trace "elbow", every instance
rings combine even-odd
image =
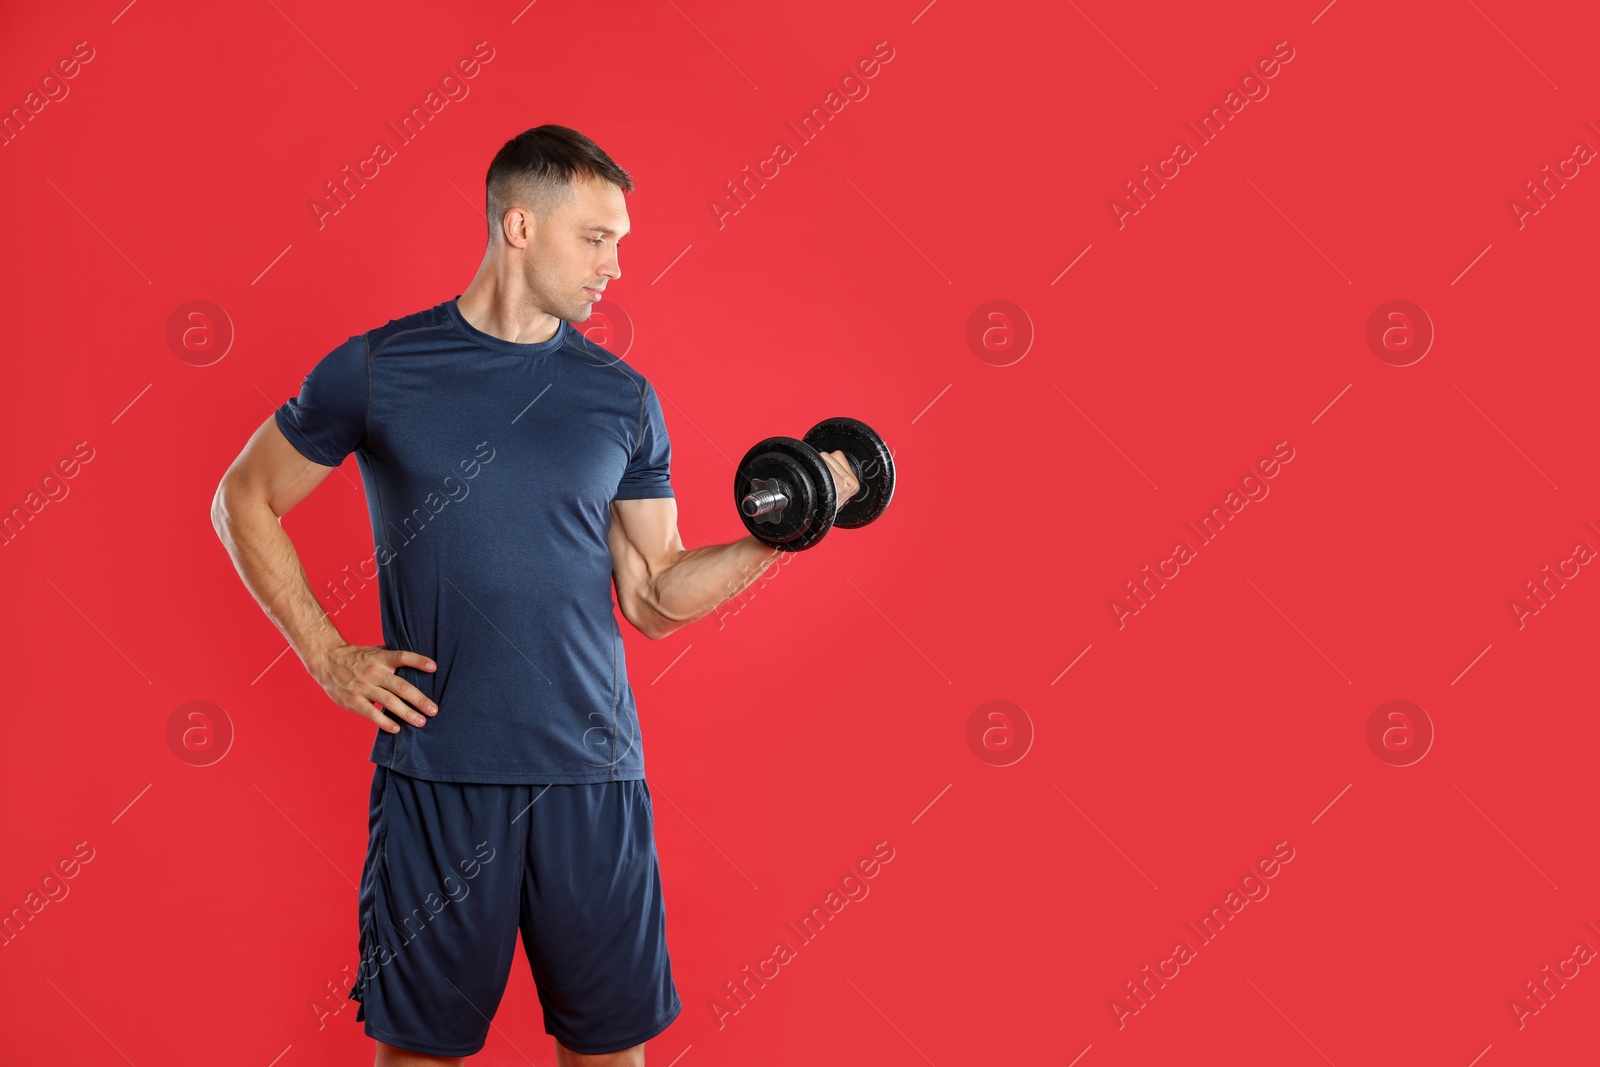
[[[635,628],[649,640],[658,641],[669,636],[680,628],[680,624],[674,622],[656,612],[647,609],[637,617],[630,619]]]
[[[228,521],[227,490],[227,482],[225,480],[219,484],[210,504],[210,518],[213,529],[221,539],[224,535]]]
[[[650,641],[660,641],[675,632],[684,624],[670,618],[657,607],[641,596],[630,596],[622,599],[620,605],[624,618],[639,632]]]

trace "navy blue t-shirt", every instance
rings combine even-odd
[[[659,400],[646,378],[563,320],[552,339],[535,345],[510,342],[478,330],[463,318],[454,298],[346,340],[318,362],[304,379],[299,395],[276,410],[276,424],[301,453],[316,463],[335,467],[354,450],[362,476],[374,538],[384,645],[427,655],[438,664],[435,673],[403,665],[396,671],[439,705],[423,728],[401,721],[400,733],[378,730],[370,760],[411,776],[440,781],[510,783],[580,783],[644,778],[640,730],[612,597],[612,559],[608,544],[611,500],[671,497],[670,443]]]

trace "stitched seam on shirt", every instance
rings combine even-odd
[[[633,454],[630,457],[630,461],[637,455],[639,448],[642,443],[642,439],[645,426],[646,408],[646,391],[640,388],[640,410],[638,430]]]
[[[364,419],[364,430],[370,442],[370,417],[372,402],[372,368],[375,357],[384,347],[397,338],[414,333],[448,328],[448,323],[431,326],[418,327],[392,334],[381,342],[376,350],[371,347],[370,336],[373,331],[367,331],[363,336],[367,352],[366,368],[367,372],[367,390],[366,411]]]
[[[618,658],[618,647],[620,636],[620,631],[613,615],[613,660],[614,668],[612,714],[612,751],[610,771],[615,778],[616,752],[616,712],[618,697],[619,681]]]
[[[416,327],[408,330],[400,331],[390,335],[384,339],[373,353],[375,355],[391,342],[401,337],[420,332],[445,330],[450,328],[453,324],[448,322],[429,326]]]
[[[629,457],[630,463],[637,454],[642,441],[646,411],[646,391],[650,388],[647,381],[643,384],[632,376],[621,370],[618,365],[623,361],[619,359],[607,364],[589,362],[590,366],[612,368],[624,376],[635,388],[640,400],[640,413],[635,442]],[[569,347],[587,358],[592,355],[574,342],[573,334],[569,333],[563,343],[563,347]]]
[[[372,373],[373,353],[370,343],[370,332],[363,334],[364,346],[366,350],[366,377],[367,381],[366,402],[364,414],[364,441],[370,448],[370,420],[372,389]]]

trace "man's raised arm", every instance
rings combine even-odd
[[[618,603],[625,618],[649,639],[658,640],[703,617],[758,579],[782,553],[750,535],[732,543],[684,549],[678,530],[676,499],[664,498],[612,500],[612,521],[609,537]],[[841,452],[822,453],[834,474],[839,507],[859,490],[859,483]]]

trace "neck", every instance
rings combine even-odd
[[[495,269],[487,256],[477,275],[456,301],[462,317],[478,330],[513,343],[534,344],[550,340],[559,328],[561,320],[539,309],[525,286],[507,277],[507,271]]]

